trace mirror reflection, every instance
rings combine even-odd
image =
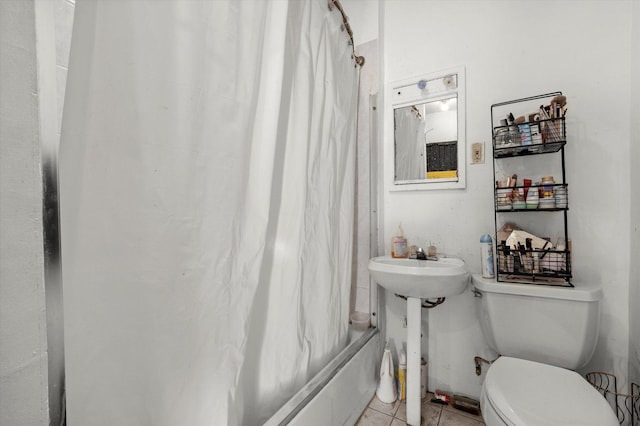
[[[457,145],[458,135],[457,96],[454,95],[440,100],[415,104],[394,109],[395,149],[395,182],[422,180],[427,179],[438,179],[457,178]]]
[[[394,184],[396,190],[465,188],[465,102],[464,67],[456,68],[430,74],[421,78],[410,79],[398,82],[392,86],[391,100],[393,108]]]

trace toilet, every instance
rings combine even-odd
[[[481,296],[480,323],[483,334],[489,346],[501,355],[489,368],[482,387],[481,396],[481,410],[486,425],[516,425],[520,426],[537,425],[568,425],[595,426],[618,425],[616,415],[603,396],[575,371],[587,364],[594,352],[598,335],[602,290],[596,286],[578,286],[571,288],[499,282],[473,274],[472,281],[477,294]]]

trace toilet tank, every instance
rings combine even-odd
[[[540,285],[505,283],[483,278],[479,275],[472,275],[473,284],[481,298],[479,317],[482,331],[489,346],[501,355],[525,359],[575,370],[585,365],[592,357],[597,341],[599,329],[600,305],[602,290],[597,286],[556,287]]]

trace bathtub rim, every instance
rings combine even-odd
[[[301,389],[295,394],[275,413],[271,417],[263,426],[286,425],[291,422],[336,375],[374,336],[376,336],[379,332],[378,328],[370,327],[358,338],[349,344],[319,372]]]

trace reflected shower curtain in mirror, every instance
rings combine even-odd
[[[358,73],[339,12],[328,10],[326,0],[258,1],[171,1],[139,0],[77,2],[60,151],[60,192],[65,318],[67,420],[69,425],[187,425],[260,424],[346,345],[348,324],[355,169],[355,126]]]
[[[401,181],[421,179],[425,179],[426,165],[424,158],[424,153],[426,140],[425,135],[425,122],[423,116],[416,107],[396,108],[394,112],[395,128],[395,181]]]

